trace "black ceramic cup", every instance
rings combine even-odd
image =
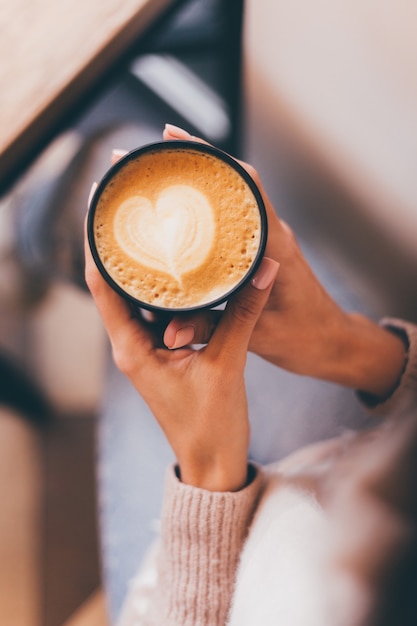
[[[263,256],[267,239],[267,218],[263,199],[254,181],[238,162],[217,148],[192,141],[168,141],[143,146],[128,153],[110,168],[98,185],[90,204],[87,225],[89,243],[94,260],[103,277],[115,291],[139,307],[157,312],[182,312],[216,307],[225,302],[248,282],[255,272]]]

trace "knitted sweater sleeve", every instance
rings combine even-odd
[[[146,610],[137,612],[130,610],[119,623],[119,626],[218,626],[226,625],[234,588],[236,573],[240,556],[262,487],[263,477],[261,470],[253,465],[249,465],[250,482],[245,488],[237,492],[212,492],[184,484],[179,480],[175,468],[171,467],[167,473],[162,511],[160,543],[157,556],[156,579],[146,603]]]
[[[416,406],[417,402],[417,326],[409,322],[392,318],[385,318],[380,322],[383,327],[401,337],[407,349],[407,353],[403,371],[396,387],[387,398],[381,399],[369,394],[358,392],[359,398],[368,410],[376,415],[388,415],[402,412]]]

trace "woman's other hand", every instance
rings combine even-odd
[[[401,373],[404,361],[404,345],[400,339],[360,315],[345,313],[333,300],[319,282],[305,259],[289,226],[278,217],[263,187],[258,174],[252,166],[239,161],[255,181],[263,197],[267,212],[269,229],[266,255],[280,263],[280,270],[270,292],[270,296],[255,326],[249,342],[249,350],[280,367],[299,374],[324,379],[369,392],[382,397],[392,389]],[[178,347],[187,343],[205,343],[221,318],[221,313],[216,310],[174,317],[165,330],[164,341],[168,347]],[[184,130],[167,124],[163,135],[165,140],[185,139],[199,141],[203,140],[191,136]]]

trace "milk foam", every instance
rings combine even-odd
[[[246,277],[257,256],[261,238],[261,220],[257,201],[250,187],[234,168],[215,156],[190,149],[173,148],[167,151],[146,153],[124,165],[102,192],[95,211],[94,234],[97,251],[107,272],[123,290],[141,302],[165,308],[178,309],[203,305],[210,303],[228,293]]]
[[[212,247],[215,231],[214,216],[209,202],[201,192],[187,185],[174,185],[166,188],[161,192],[154,205],[145,196],[134,196],[122,202],[115,215],[114,230],[116,240],[122,250],[130,257],[148,268],[170,274],[172,278],[181,283],[181,275],[199,267],[205,260]]]

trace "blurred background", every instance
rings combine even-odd
[[[0,83],[3,95],[0,105],[0,266],[0,624],[19,626],[107,626],[106,604],[103,600],[96,478],[96,427],[100,414],[109,351],[100,321],[83,283],[82,233],[86,202],[91,184],[107,170],[112,147],[128,149],[160,138],[165,122],[175,123],[255,165],[279,214],[288,221],[302,241],[376,316],[391,315],[417,321],[417,47],[414,31],[417,5],[413,0],[197,0],[174,2],[130,0],[121,7],[113,0],[87,3],[70,0],[0,1]]]

